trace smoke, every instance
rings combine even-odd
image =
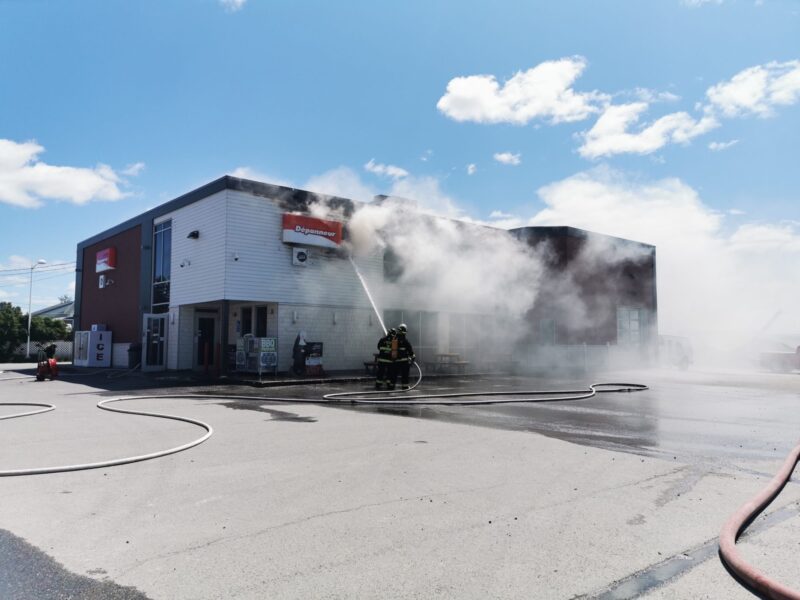
[[[609,363],[608,341],[615,339],[618,297],[625,292],[622,267],[643,265],[642,272],[649,272],[653,249],[603,236],[587,236],[570,253],[568,266],[564,268],[564,236],[556,236],[555,241],[532,240],[464,217],[458,206],[438,189],[438,185],[426,180],[419,188],[411,189],[417,200],[380,196],[370,203],[359,204],[347,215],[321,197],[309,210],[316,217],[340,219],[347,223],[347,250],[364,268],[360,269],[380,310],[426,311],[439,314],[437,341],[438,347],[466,347],[465,335],[476,341],[465,357],[484,365],[495,356],[513,356],[518,368],[580,368],[587,365],[587,350],[581,344],[592,344],[597,368]],[[542,320],[558,322],[558,340],[543,341],[540,329]],[[638,359],[638,347],[625,355],[627,360]],[[639,281],[634,284],[649,289],[647,283]],[[543,342],[562,345],[542,347]],[[332,276],[337,266],[329,264]]]
[[[800,333],[800,233],[793,222],[769,223],[741,222],[747,218],[741,211],[725,214],[708,206],[693,188],[676,178],[653,181],[640,181],[602,166],[540,188],[539,195],[546,207],[527,222],[533,225],[567,224],[655,245],[657,250],[659,317],[660,333],[690,337],[701,354],[704,349],[718,354],[739,350],[741,354],[755,354],[763,336],[782,333],[795,334]]]
[[[540,259],[529,246],[501,230],[433,216],[407,200],[388,198],[381,202],[363,206],[354,213],[348,224],[352,251],[357,257],[383,251],[388,271],[387,281],[379,282],[380,296],[390,307],[393,297],[398,305],[420,309],[472,314],[499,315],[509,319],[520,319],[534,303],[543,269]]]

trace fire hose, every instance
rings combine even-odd
[[[213,426],[202,421],[177,415],[119,408],[109,405],[119,402],[160,399],[190,399],[194,398],[247,401],[328,404],[417,406],[446,405],[479,405],[575,401],[589,399],[601,393],[634,392],[648,390],[647,385],[631,383],[595,383],[582,390],[540,390],[444,393],[407,395],[422,383],[422,370],[415,361],[419,376],[417,380],[408,390],[342,392],[326,394],[319,398],[298,398],[217,394],[140,395],[101,400],[96,406],[107,411],[180,421],[196,425],[206,430],[203,436],[179,446],[145,454],[89,463],[0,471],[0,477],[56,473],[111,467],[159,458],[195,447],[213,436]],[[745,561],[735,547],[736,540],[746,528],[776,497],[789,479],[800,456],[800,444],[792,450],[777,474],[760,493],[741,507],[725,524],[720,535],[720,557],[730,570],[748,586],[770,598],[785,600],[800,600],[800,593],[772,579]],[[53,404],[12,402],[0,405],[38,407],[34,410],[0,416],[0,420],[31,416],[51,411],[56,408]],[[476,397],[482,397],[477,400],[464,400]],[[498,396],[510,397],[497,400]]]
[[[789,480],[800,456],[800,445],[796,445],[792,450],[779,470],[769,483],[755,496],[739,508],[724,525],[720,533],[719,550],[720,557],[734,575],[754,590],[767,597],[778,600],[800,600],[800,592],[774,580],[744,560],[736,547],[736,541],[748,526],[777,496]]]
[[[422,380],[422,371],[418,364],[414,363],[419,373],[418,381],[407,390],[393,392],[371,391],[330,393],[318,398],[299,398],[218,394],[212,395],[203,394],[149,395],[131,396],[101,400],[96,406],[101,409],[113,412],[173,420],[194,424],[204,429],[205,434],[186,444],[163,450],[141,455],[88,463],[0,471],[0,477],[43,474],[85,470],[123,465],[162,457],[189,449],[206,441],[213,433],[212,426],[202,421],[177,415],[119,408],[110,406],[114,403],[141,400],[166,399],[190,399],[194,398],[268,402],[327,404],[422,406],[435,405],[475,405],[574,401],[587,399],[601,393],[642,391],[648,389],[646,385],[623,383],[598,383],[581,390],[461,392],[441,394],[407,394],[419,386]],[[0,403],[0,406],[36,406],[45,409],[9,415],[0,419],[7,419],[37,414],[55,409],[53,405],[26,403]],[[472,398],[482,396],[480,400],[458,400],[458,398]],[[497,396],[515,396],[515,398],[489,399]]]

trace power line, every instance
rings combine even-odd
[[[34,280],[40,279],[39,275],[42,274],[68,272],[75,272],[75,267],[61,267],[56,269],[50,269],[46,271],[33,272]],[[10,274],[6,273],[7,274],[0,274],[0,280],[4,279],[8,280],[9,279],[18,278],[20,282],[30,280],[30,273],[14,273]]]
[[[69,266],[73,266],[77,264],[74,260],[70,262],[54,263],[40,266],[36,269],[40,271],[49,270],[54,267]],[[21,267],[15,268],[0,269],[0,272],[9,273],[13,272],[17,272],[24,273],[31,270],[31,267]]]
[[[60,273],[55,273],[51,275],[44,277],[34,278],[34,282],[44,281],[50,279],[67,276],[71,274],[68,270]],[[26,280],[27,281],[21,281],[14,283],[0,283],[0,287],[7,287],[28,286],[30,281]]]

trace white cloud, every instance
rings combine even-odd
[[[653,181],[636,181],[602,166],[543,187],[538,194],[547,207],[528,221],[533,225],[568,225],[657,245],[659,328],[664,333],[699,335],[705,332],[749,332],[751,341],[777,309],[783,310],[780,327],[788,331],[800,331],[800,314],[796,300],[800,295],[800,233],[795,224],[744,224],[734,228],[727,226],[724,215],[705,205],[696,191],[676,178]],[[710,343],[717,343],[715,336],[709,336]]]
[[[740,209],[733,208],[727,211],[729,215],[737,216],[744,215],[747,213],[746,212]]]
[[[628,130],[638,122],[640,115],[647,110],[649,104],[642,102],[608,106],[592,128],[583,134],[583,143],[578,151],[585,159],[624,153],[650,154],[669,143],[688,143],[692,138],[705,133],[719,126],[718,121],[712,115],[705,115],[699,119],[695,119],[685,112],[679,112],[668,114],[633,132]]]
[[[751,115],[762,117],[772,116],[777,106],[795,104],[800,98],[800,59],[784,62],[773,62],[744,69],[735,75],[730,80],[719,83],[709,88],[706,94],[710,102],[710,107],[729,117],[737,117]]]
[[[694,8],[699,7],[708,4],[712,4],[721,5],[724,0],[681,0],[681,4]]]
[[[727,142],[713,142],[709,143],[708,148],[713,151],[718,152],[716,151],[721,151],[729,148],[733,146],[738,143],[739,139],[735,139]]]
[[[393,165],[389,165],[378,163],[376,163],[374,159],[369,159],[371,160],[364,165],[364,169],[371,173],[383,176],[387,176],[393,179],[400,179],[408,176],[409,172],[402,168]]]
[[[508,123],[523,125],[537,118],[545,119],[554,124],[582,120],[599,111],[599,106],[609,101],[607,96],[596,91],[586,93],[573,91],[572,86],[585,69],[587,62],[584,57],[576,56],[542,63],[526,71],[520,71],[501,85],[493,75],[474,75],[454,78],[448,83],[446,92],[438,101],[437,108],[446,116],[457,121],[468,121],[480,123]]]
[[[144,162],[137,162],[127,166],[121,171],[122,175],[133,177],[137,176],[144,171],[146,166]]]
[[[219,3],[229,12],[235,12],[239,10],[243,7],[247,0],[219,0]]]
[[[516,166],[521,164],[521,153],[514,154],[510,152],[504,152],[500,153],[495,153],[493,156],[494,160],[503,164]]]
[[[473,175],[476,173],[477,169],[476,165],[474,163],[470,163],[472,164],[467,165],[466,169],[469,176]]]
[[[433,152],[431,149],[427,149],[420,157],[421,161],[425,162],[432,156]]]
[[[99,164],[93,168],[85,168],[50,165],[39,160],[38,156],[45,151],[43,147],[33,141],[19,143],[6,139],[0,139],[0,202],[30,208],[41,206],[45,199],[66,200],[80,205],[95,200],[115,201],[128,195],[120,190],[120,186],[123,182],[110,166]]]
[[[767,224],[754,223],[741,225],[730,238],[733,248],[740,251],[762,252],[773,252],[779,255],[783,252],[792,253],[800,253],[800,234],[792,224]]]
[[[633,94],[638,100],[649,103],[664,102],[675,102],[681,99],[681,97],[671,92],[661,92],[647,88],[636,87]]]

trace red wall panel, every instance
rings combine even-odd
[[[95,323],[105,324],[112,333],[114,343],[139,342],[139,302],[141,267],[141,227],[137,225],[120,233],[85,248],[83,252],[83,269],[81,275],[81,285],[80,330],[87,330]],[[113,247],[116,253],[116,268],[102,273],[112,283],[103,288],[98,287],[101,273],[95,273],[96,252]]]

